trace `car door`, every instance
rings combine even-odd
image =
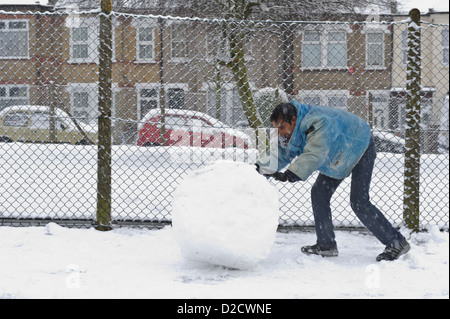
[[[189,129],[186,124],[186,118],[181,115],[166,115],[165,119],[166,137],[167,142],[166,145],[183,146],[190,146],[190,139],[191,141]]]
[[[29,112],[23,111],[14,111],[12,112],[6,113],[2,119],[2,131],[0,134],[5,141],[19,141],[23,142],[27,141],[30,133],[28,128],[29,124]]]
[[[30,118],[29,133],[29,137],[28,141],[41,143],[50,142],[50,117],[49,113],[45,112],[32,112]]]
[[[55,120],[56,140],[56,142],[61,143],[65,143],[74,144],[82,139],[81,133],[80,133],[68,123],[66,119],[63,119],[59,117],[58,116]]]
[[[202,147],[206,147],[215,148],[220,147],[220,132],[218,136],[218,132],[216,128],[215,128],[203,119],[199,119],[200,123],[201,131],[202,135],[201,136],[202,143]]]

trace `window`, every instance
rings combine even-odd
[[[188,56],[188,42],[186,30],[188,26],[182,24],[175,23],[171,25],[171,59],[175,62],[184,62]]]
[[[377,68],[384,67],[384,33],[376,32],[371,32],[366,34],[366,62],[368,68]]]
[[[372,123],[374,127],[381,129],[388,129],[389,119],[389,91],[375,91],[367,95],[368,100],[367,104],[371,103],[372,107]]]
[[[185,93],[183,89],[181,88],[169,88],[167,91],[167,96],[168,108],[175,109],[184,109],[185,99]]]
[[[5,126],[18,127],[26,127],[28,124],[28,114],[24,112],[16,112],[12,113],[6,114],[3,125]]]
[[[347,51],[346,32],[328,32],[328,43],[327,62],[328,60],[327,67],[345,67],[347,64]]]
[[[138,88],[138,113],[139,119],[142,119],[150,110],[155,109],[160,107],[160,90],[158,86],[151,87],[151,86],[144,87]],[[170,87],[165,89],[165,95],[166,107],[172,109],[185,109],[185,92],[183,88],[177,87]],[[179,86],[184,84],[178,84]]]
[[[306,31],[303,33],[302,65],[305,68],[345,68],[347,65],[347,46],[346,31],[330,31],[326,32],[316,31]]]
[[[391,89],[390,101],[389,128],[397,131],[403,134],[405,130],[406,108],[407,100],[406,93],[406,89],[400,88]],[[434,88],[423,88],[420,99],[421,107],[421,122],[420,124],[422,129],[426,129],[434,124],[432,113],[433,101],[433,96]]]
[[[243,125],[248,125],[248,121],[243,110],[237,90],[233,85],[226,85],[218,90],[214,90],[208,87],[206,92],[207,104],[207,114],[223,122],[228,125],[232,126]]]
[[[151,26],[147,26],[145,27],[139,27],[138,30],[137,42],[138,54],[138,61],[144,61],[153,62],[155,58],[155,45],[154,40],[155,28]]]
[[[88,121],[90,116],[88,115],[90,114],[89,109],[89,93],[87,92],[74,92],[73,95],[73,114],[75,117],[87,122]]]
[[[306,31],[303,38],[303,58],[302,62],[304,67],[320,67],[322,62],[322,56],[321,36],[320,32],[316,32]]]
[[[297,97],[301,103],[306,104],[318,106],[325,106],[347,110],[348,98],[348,91],[328,90],[312,90],[310,91],[302,91]]]
[[[41,112],[33,112],[31,115],[31,120],[30,129],[50,129],[50,115],[49,113]]]
[[[343,110],[347,110],[347,96],[333,95],[328,97],[328,106],[334,108],[342,109]]]
[[[99,32],[97,19],[91,18],[84,18],[86,19],[81,19],[79,25],[70,28],[70,50],[71,62],[80,63],[94,63],[98,61]]]
[[[73,58],[76,59],[87,59],[89,56],[89,37],[88,28],[86,27],[81,27],[79,28],[74,28],[72,32],[73,36]]]
[[[442,57],[442,62],[444,65],[448,65],[449,63],[449,29],[444,29],[446,30],[443,30],[441,35],[442,51],[443,56]]]
[[[302,99],[302,103],[312,105],[317,105],[315,106],[321,105],[321,98],[319,96],[316,96],[312,97],[306,97]]]
[[[86,123],[93,122],[97,123],[98,111],[98,85],[95,83],[69,83],[68,88],[71,98],[71,112],[74,117],[79,120]]]
[[[0,110],[6,107],[16,105],[24,105],[28,104],[28,86],[0,86]]]
[[[142,88],[138,89],[138,118],[141,119],[151,110],[159,107],[159,89],[155,87],[156,88]]]
[[[0,20],[0,58],[28,58],[28,22],[19,20]]]

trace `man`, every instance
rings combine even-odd
[[[301,247],[301,251],[306,254],[313,254],[325,257],[338,256],[338,251],[332,221],[330,202],[332,196],[342,180],[352,174],[350,200],[352,209],[361,221],[386,248],[376,259],[377,261],[388,260],[394,260],[409,251],[410,246],[402,235],[369,200],[369,190],[376,152],[369,125],[365,121],[353,114],[342,110],[325,107],[306,105],[293,100],[289,103],[283,103],[276,106],[271,116],[272,125],[278,129],[279,138],[277,166],[276,172],[270,170],[264,160],[257,161],[257,170],[262,174],[272,177],[278,181],[289,182],[305,181],[312,173],[318,170],[319,174],[311,192],[312,207],[314,215],[317,240],[315,245]],[[287,166],[284,172],[280,171]]]

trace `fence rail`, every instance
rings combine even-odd
[[[378,151],[372,182],[371,199],[397,227],[403,225],[411,215],[418,216],[411,227],[416,228],[430,224],[449,229],[449,150],[448,67],[449,37],[448,12],[442,24],[421,21],[415,25],[403,18],[391,22],[375,23],[240,21],[193,19],[119,13],[83,12],[63,13],[0,12],[0,224],[21,224],[51,220],[73,225],[96,223],[107,229],[111,223],[126,224],[171,223],[171,195],[185,174],[214,160],[224,159],[254,163],[258,157],[257,129],[270,126],[268,120],[274,104],[293,98],[305,103],[345,109],[367,120],[372,128]],[[288,185],[276,184],[281,193],[280,226],[310,226],[314,223],[309,192],[315,176],[307,181]],[[344,181],[334,196],[332,206],[336,227],[360,227],[360,223],[351,211],[348,201],[349,183]],[[412,163],[416,169],[411,175],[406,167]],[[415,117],[421,119],[412,125],[410,119]],[[409,191],[410,179],[417,181]]]

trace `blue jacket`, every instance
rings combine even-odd
[[[296,125],[290,140],[286,148],[278,146],[278,171],[288,166],[287,169],[299,176],[302,180],[306,180],[316,170],[329,177],[337,179],[342,179],[348,176],[359,161],[368,147],[371,137],[371,130],[367,122],[353,114],[342,110],[327,107],[306,105],[291,99],[290,103],[294,105],[298,110]]]

